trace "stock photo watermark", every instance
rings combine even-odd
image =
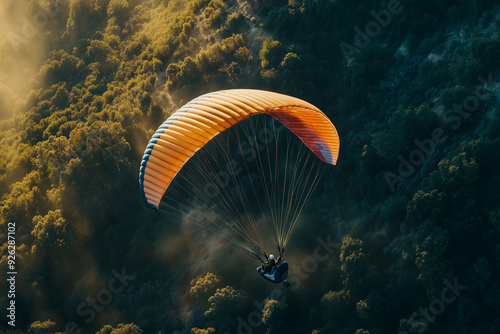
[[[7,296],[8,304],[7,311],[8,325],[15,327],[16,319],[16,277],[17,273],[16,266],[16,222],[9,222],[7,226],[7,248],[8,252],[7,271],[6,273],[8,278],[7,279],[8,285]]]
[[[443,127],[437,127],[430,132],[430,136],[422,140],[415,139],[414,141],[416,148],[405,157],[399,154],[398,158],[399,164],[397,174],[393,172],[387,171],[384,173],[384,177],[391,191],[394,192],[398,184],[404,182],[416,172],[418,167],[422,166],[428,157],[432,155],[439,144],[443,143],[448,139],[448,135]],[[482,75],[477,78],[481,84],[477,85],[473,94],[469,95],[459,104],[455,103],[453,107],[443,112],[441,116],[442,122],[453,130],[458,130],[462,125],[464,120],[469,118],[472,114],[478,110],[482,102],[486,100],[487,93],[482,94],[481,89],[496,86],[491,73],[486,80]]]
[[[113,269],[112,271],[113,277],[108,282],[107,287],[98,291],[95,297],[88,297],[85,302],[80,303],[76,308],[76,312],[78,316],[85,318],[84,322],[87,324],[91,323],[96,317],[96,315],[104,310],[106,306],[112,303],[116,295],[121,293],[129,285],[130,281],[135,280],[135,275],[129,275],[125,272],[125,268],[122,268],[120,273]],[[76,322],[71,321],[65,324],[65,334],[78,334],[83,332]]]
[[[309,276],[318,270],[320,264],[328,260],[336,250],[341,248],[341,244],[332,242],[330,234],[324,239],[320,237],[316,239],[318,246],[313,250],[313,254],[305,258],[301,264],[291,267],[289,276],[287,280],[290,284],[290,290],[295,291],[299,288],[301,284],[309,278]],[[237,320],[238,324],[237,330],[237,334],[252,334],[258,328],[263,325],[262,318],[262,312],[266,303],[267,298],[261,301],[255,300],[251,303],[255,306],[256,310],[248,314],[249,315],[245,318],[238,316]],[[280,303],[284,303],[286,299],[282,289],[276,287],[270,294],[268,298],[276,300]]]
[[[445,311],[446,305],[455,302],[462,293],[468,286],[459,284],[458,280],[455,276],[453,283],[446,279],[442,282],[445,287],[441,290],[440,298],[436,298],[431,301],[427,307],[420,307],[417,312],[412,313],[408,319],[409,326],[418,327],[417,332],[422,333],[426,331],[428,327],[428,324],[436,320],[437,316],[441,315]],[[399,331],[398,334],[409,334],[407,331]]]
[[[68,4],[70,0],[61,0],[57,1],[53,0],[47,0],[48,6],[39,2],[41,9],[37,11],[30,17],[24,17],[19,20],[23,23],[19,32],[18,33],[10,32],[7,34],[7,38],[11,46],[16,53],[20,51],[20,45],[24,44],[28,44],[30,40],[32,40],[42,33],[41,32],[48,24],[60,11],[60,5]]]
[[[339,44],[339,46],[346,60],[349,60],[354,53],[359,53],[364,48],[368,46],[374,38],[375,38],[381,33],[382,29],[388,27],[394,16],[400,14],[404,8],[398,0],[389,0],[386,9],[383,9],[378,12],[374,10],[370,11],[370,15],[375,19],[365,24],[364,31],[360,28],[358,26],[354,27],[355,34],[353,40],[353,44],[349,44],[344,41]]]

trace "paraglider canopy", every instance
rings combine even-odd
[[[159,212],[175,222],[194,227],[239,246],[257,259],[259,254],[267,258],[266,245],[274,244],[279,250],[281,256],[287,245],[301,213],[328,166],[336,164],[340,145],[338,134],[330,119],[317,107],[298,98],[267,91],[247,89],[231,89],[204,94],[190,101],[168,117],[152,136],[145,150],[139,173],[140,190],[146,206]],[[267,279],[276,282],[281,282],[288,266],[285,261]]]
[[[302,100],[281,94],[266,91],[246,89],[234,89],[205,94],[191,101],[174,113],[161,125],[153,136],[145,151],[141,165],[139,178],[142,195],[147,206],[157,210],[161,200],[166,190],[175,176],[188,160],[209,141],[217,135],[236,124],[254,115],[265,113],[279,121],[297,136],[319,159],[328,164],[336,165],[340,143],[337,132],[330,120],[316,107]]]

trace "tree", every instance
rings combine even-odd
[[[442,221],[448,213],[448,210],[452,210],[449,196],[442,192],[440,192],[436,189],[431,190],[433,191],[427,192],[419,189],[408,203],[406,209],[406,221],[409,222],[411,227],[415,229],[427,220],[438,221]]]
[[[194,59],[188,56],[182,61],[177,64],[173,63],[168,65],[166,73],[168,78],[167,85],[168,89],[180,89],[184,87],[188,86],[194,83],[201,75],[201,74]]]
[[[472,40],[471,45],[471,54],[476,58],[483,68],[481,73],[488,74],[495,68],[497,60],[500,58],[500,40],[491,38],[477,37]],[[481,0],[484,1],[490,1],[488,0]]]
[[[102,328],[95,334],[142,334],[143,330],[139,327],[133,323],[129,323],[131,324],[119,324],[115,329],[111,326],[107,325]]]
[[[356,307],[357,313],[359,318],[366,320],[368,317],[368,315],[369,307],[366,300],[361,300],[356,303]]]
[[[366,101],[370,88],[367,80],[368,74],[367,76],[366,64],[357,60],[356,58],[352,58],[343,64],[342,73],[341,71],[345,97],[352,109],[360,108]]]
[[[232,332],[237,324],[236,316],[242,309],[245,304],[246,295],[243,291],[237,290],[230,286],[225,286],[227,287],[217,289],[214,295],[209,298],[209,309],[204,314],[208,321],[208,324],[219,332],[223,333],[225,331]]]
[[[225,74],[227,67],[232,61],[236,61],[239,63],[248,61],[252,60],[250,54],[244,51],[245,43],[242,34],[238,34],[224,39],[220,42],[212,45],[198,53],[196,57],[196,62],[200,71],[207,77],[219,74]]]
[[[443,280],[451,278],[451,270],[448,261],[444,258],[447,247],[448,247],[449,233],[436,225],[434,221],[427,221],[420,226],[415,236],[415,250],[416,258],[415,263],[420,272],[417,280],[422,283],[426,288],[427,296],[431,301],[435,298],[440,298],[440,294],[443,288]]]
[[[94,121],[89,124],[71,131],[68,152],[70,159],[62,176],[66,194],[72,198],[79,198],[80,204],[93,203],[97,205],[112,205],[114,197],[126,186],[128,187],[128,177],[130,170],[130,162],[127,158],[130,151],[130,145],[124,137],[125,132],[122,126],[118,123],[110,121]]]
[[[372,143],[380,157],[386,161],[390,166],[399,164],[398,155],[408,156],[411,150],[416,148],[415,140],[421,140],[430,136],[432,132],[438,125],[438,117],[428,105],[424,104],[417,108],[412,106],[407,108],[399,107],[390,117],[387,123],[389,128],[378,132],[372,135]]]
[[[42,174],[38,171],[34,170],[23,177],[21,181],[11,184],[10,191],[2,200],[2,205],[0,208],[0,218],[2,223],[6,223],[8,221],[14,221],[27,226],[32,227],[32,217],[36,215],[46,204],[46,199],[42,194],[43,190],[40,186],[42,182]]]
[[[350,292],[351,297],[355,300],[359,300],[359,298],[367,294],[372,283],[372,275],[370,274],[367,257],[364,251],[363,241],[349,237],[345,237],[342,243],[340,257],[342,282],[345,290]]]
[[[69,2],[69,15],[63,37],[68,37],[74,44],[79,38],[90,36],[94,30],[98,27],[100,22],[106,15],[106,6],[103,2],[103,0],[77,0]]]
[[[459,152],[458,154],[454,155],[450,158],[446,158],[439,162],[438,169],[430,174],[429,186],[441,190],[454,197],[461,195],[469,197],[473,194],[475,188],[474,186],[477,182],[479,178],[479,165],[476,160],[476,159],[466,152]]]
[[[449,64],[448,68],[451,75],[460,85],[471,85],[476,81],[481,69],[481,63],[478,59],[471,56],[466,57],[460,56],[455,59],[455,61]],[[449,101],[443,98],[447,96],[442,94],[448,91],[444,89],[441,95],[446,108],[450,108],[453,104],[450,105]],[[464,99],[456,101],[450,101],[453,103],[460,103]],[[466,94],[464,98],[467,96]]]
[[[83,61],[75,56],[67,53],[63,50],[53,51],[49,52],[49,57],[41,67],[38,74],[39,81],[44,83],[46,85],[51,85],[60,82],[67,82],[72,83],[84,77],[85,72],[84,68],[85,65]]]
[[[268,326],[267,334],[280,333],[286,331],[286,321],[285,316],[287,312],[288,305],[284,303],[280,303],[279,301],[267,298],[264,307],[262,311],[262,322]]]
[[[454,110],[454,106],[461,106],[466,98],[471,95],[470,89],[460,85],[456,85],[456,86],[442,90],[441,95],[440,93],[440,98],[445,110]],[[460,68],[459,72],[463,75],[467,72]],[[465,79],[460,79],[463,80]]]
[[[190,295],[199,300],[208,299],[218,288],[221,284],[221,279],[212,273],[208,272],[205,276],[199,276],[195,279],[191,280],[190,285],[191,285],[190,292],[189,290]]]
[[[42,321],[36,321],[31,324],[28,329],[28,333],[33,334],[47,334],[56,332],[57,324],[49,319],[50,320]]]
[[[340,326],[344,326],[348,321],[353,311],[352,308],[351,296],[349,291],[344,289],[339,291],[331,291],[323,295],[320,302],[321,308],[323,312],[324,322],[332,321]]]
[[[107,12],[108,17],[111,17],[116,18],[117,22],[123,24],[126,20],[130,11],[130,6],[127,0],[111,0],[108,5]]]
[[[245,16],[241,13],[237,12],[234,12],[228,15],[227,19],[221,28],[220,35],[225,38],[230,36],[236,33],[240,33],[245,32],[249,29],[249,25]]]
[[[204,23],[207,28],[214,28],[220,25],[223,21],[223,19],[226,14],[226,4],[221,0],[211,0],[210,2],[203,12],[204,16]]]
[[[50,211],[44,216],[38,215],[33,218],[33,230],[31,231],[31,235],[34,239],[31,252],[43,261],[40,263],[51,262],[51,258],[66,246],[69,233],[68,223],[62,215],[61,209],[58,209],[54,211]]]
[[[269,38],[265,37],[267,38],[262,38],[262,49],[260,50],[259,55],[261,61],[261,65],[262,69],[277,68],[282,61],[285,55],[286,51],[285,47],[281,43],[280,41],[274,40],[273,38]]]
[[[370,334],[369,331],[363,329],[359,329],[353,334]]]
[[[216,332],[214,328],[210,327],[206,329],[201,329],[196,327],[191,329],[191,334],[212,334]]]

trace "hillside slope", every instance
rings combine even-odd
[[[154,333],[424,333],[497,333],[500,328],[500,287],[496,278],[500,267],[500,101],[500,8],[496,0],[365,1],[333,0],[248,1],[194,0],[62,0],[17,2],[8,0],[1,3],[0,70],[0,223],[3,235],[12,221],[16,227],[16,328],[1,322],[2,328],[13,332]],[[143,206],[136,177],[145,146],[159,124],[184,103],[206,92],[229,88],[259,88],[296,96],[317,105],[336,125],[342,142],[338,165],[327,174],[307,207],[288,254],[295,289],[277,290],[255,275],[256,262],[232,249],[171,223]],[[0,266],[7,269],[9,245],[4,237]],[[8,305],[10,297],[1,293],[0,305]],[[7,270],[0,271],[0,279],[7,283]]]

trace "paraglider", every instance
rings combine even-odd
[[[257,268],[257,270],[262,277],[268,281],[276,284],[283,283],[284,287],[289,287],[289,283],[286,279],[288,275],[288,263],[283,260],[281,256],[276,260],[272,254],[267,258],[268,262]]]
[[[274,266],[281,260],[279,258],[278,261],[274,259],[274,255],[271,254],[268,258],[268,262],[262,266],[264,274],[265,273],[269,273]]]
[[[322,176],[313,155],[325,164],[336,165],[340,144],[336,129],[326,115],[313,105],[297,98],[272,92],[248,89],[232,89],[205,94],[192,100],[172,114],[158,129],[147,146],[141,164],[139,178],[141,193],[147,207],[160,211],[162,202],[175,209],[174,200],[187,204],[188,211],[197,213],[199,218],[193,219],[192,226],[214,234],[245,249],[250,255],[264,263],[258,254],[268,258],[264,238],[269,238],[279,250],[280,259],[267,273],[260,268],[259,273],[266,279],[274,283],[285,283],[289,265],[281,258],[303,208]],[[279,135],[279,123],[291,131],[308,150],[296,149],[290,143],[293,139],[287,139],[285,150]],[[200,155],[200,161],[194,164],[199,176],[193,177],[185,170],[189,160]],[[269,115],[275,122],[254,124],[249,118],[256,119],[258,115]],[[189,197],[189,186],[196,189],[197,203]],[[220,134],[235,130],[226,138]],[[221,169],[224,158],[226,162],[227,169]],[[237,164],[234,151],[242,162]],[[209,142],[214,144],[212,148],[205,148]],[[171,188],[177,179],[179,186]],[[246,171],[248,175],[242,176],[242,171]],[[251,154],[251,159],[246,156],[247,152]],[[242,140],[242,132],[247,138]],[[176,210],[169,209],[167,214]]]
[[[289,286],[289,282],[285,279],[288,277],[288,262],[281,260],[274,265],[268,272],[262,267],[258,267],[257,270],[262,277],[272,283],[276,284],[283,283],[284,286],[287,287]]]

